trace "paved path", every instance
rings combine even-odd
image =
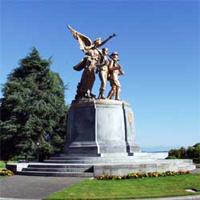
[[[85,179],[86,178],[72,177],[48,177],[26,176],[15,176],[17,175],[9,177],[3,178],[0,179],[0,200],[36,200],[41,199],[48,196],[48,195],[52,193],[63,189],[75,183],[77,183]],[[200,195],[196,195],[198,196],[186,196],[180,197],[158,198],[152,198],[154,199],[148,198],[148,200],[200,200]]]
[[[9,198],[28,199],[40,199],[46,197],[50,194],[57,191],[67,187],[84,179],[86,178],[72,177],[47,177],[27,176],[19,176],[15,175],[10,177],[2,178],[0,180],[0,199],[2,199],[2,197]]]

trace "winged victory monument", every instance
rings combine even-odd
[[[78,84],[75,98],[72,102],[67,112],[67,126],[65,148],[61,154],[53,156],[42,163],[15,163],[7,164],[7,169],[10,165],[11,170],[17,170],[17,174],[29,175],[62,176],[81,176],[85,177],[90,176],[126,176],[130,173],[141,173],[192,170],[196,168],[191,159],[165,159],[167,153],[153,153],[141,152],[140,147],[136,144],[135,135],[135,127],[134,114],[130,104],[125,101],[120,101],[120,92],[121,88],[119,76],[124,74],[121,66],[119,63],[119,54],[115,51],[109,55],[108,48],[103,47],[109,40],[116,36],[115,34],[111,35],[107,39],[103,40],[99,38],[93,41],[88,37],[69,26],[67,27],[78,42],[84,54],[83,58],[78,64],[73,67],[75,71],[82,71],[81,81]],[[96,73],[100,80],[99,93],[97,99],[92,91],[96,76]],[[110,82],[110,90],[106,96],[105,93],[107,82]]]

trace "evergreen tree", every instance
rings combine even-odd
[[[1,114],[0,127],[1,131],[0,136],[1,159],[7,160],[12,158],[15,156],[24,156],[26,159],[29,155],[36,157],[39,151],[41,160],[42,159],[49,155],[60,151],[64,145],[65,135],[65,119],[67,108],[64,102],[64,85],[58,74],[51,71],[50,68],[51,61],[41,58],[38,51],[34,48],[33,48],[32,52],[26,57],[20,61],[20,66],[13,71],[8,77],[7,83],[3,87],[3,97],[1,100]]]

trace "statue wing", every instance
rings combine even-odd
[[[81,62],[74,66],[73,69],[77,71],[80,71],[86,67],[87,58],[84,58]]]
[[[72,34],[75,39],[78,40],[78,41],[80,45],[80,49],[84,51],[86,48],[86,47],[90,47],[92,44],[92,42],[90,38],[80,33],[74,29],[70,26],[68,24],[68,28]]]

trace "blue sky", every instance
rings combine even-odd
[[[135,115],[136,137],[137,143],[142,146],[155,146],[162,145],[166,146],[181,145],[188,146],[200,141],[200,65],[199,51],[200,49],[199,31],[200,25],[200,2],[192,0],[140,0],[128,0],[124,1],[114,0],[91,1],[48,0],[0,0],[0,6],[1,28],[0,35],[1,39],[0,60],[1,73],[0,82],[2,84],[6,82],[7,75],[17,66],[20,59],[26,56],[34,45],[45,59],[53,55],[52,70],[59,73],[65,84],[69,84],[69,90],[66,91],[66,102],[70,103],[75,94],[77,84],[81,76],[80,72],[73,71],[72,67],[82,59],[83,54],[79,49],[78,43],[74,40],[66,27],[69,24],[92,39],[99,37],[105,38],[114,32],[118,36],[105,45],[111,51],[118,51],[120,56],[120,62],[123,67],[126,74],[120,78],[122,86],[122,99],[129,102],[132,106]],[[99,81],[97,76],[93,92],[98,93]]]

